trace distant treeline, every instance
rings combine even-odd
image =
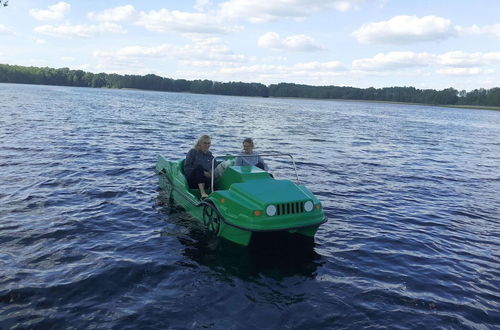
[[[484,89],[478,89],[468,92],[450,88],[439,91],[431,89],[417,89],[413,87],[360,88],[332,86],[313,86],[288,83],[273,84],[269,86],[258,83],[228,82],[219,82],[208,80],[192,80],[164,78],[153,74],[143,75],[124,75],[100,73],[96,74],[79,70],[71,70],[67,68],[57,69],[0,64],[0,82],[11,83],[37,84],[104,88],[127,88],[162,91],[226,95],[271,97],[285,97],[379,101],[403,102],[442,105],[460,105],[491,106],[500,107],[500,88]]]

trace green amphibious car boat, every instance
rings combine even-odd
[[[200,221],[213,233],[235,243],[246,246],[250,243],[253,234],[259,232],[287,232],[291,234],[306,236],[313,240],[318,227],[326,221],[321,203],[305,186],[301,185],[296,171],[297,185],[289,180],[281,180],[275,179],[267,172],[255,166],[234,166],[234,156],[215,157],[212,163],[212,171],[211,188],[207,191],[209,197],[200,201],[200,194],[198,189],[189,189],[187,181],[183,171],[184,165],[184,160],[170,161],[159,155],[155,170],[159,177],[160,189],[168,194],[175,202],[179,204],[191,215]],[[219,162],[218,158],[224,160],[225,170],[218,178],[214,178],[213,173],[216,166]],[[295,169],[295,163],[291,155],[285,154],[279,154],[291,158]]]

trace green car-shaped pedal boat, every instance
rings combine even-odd
[[[182,206],[189,214],[203,223],[213,233],[235,243],[245,246],[249,245],[253,233],[262,232],[285,232],[302,235],[314,240],[314,236],[319,226],[326,221],[320,201],[304,186],[300,184],[296,170],[297,184],[289,180],[276,180],[267,172],[255,166],[233,166],[235,156],[229,156],[221,157],[227,166],[221,176],[216,179],[212,176],[208,199],[200,200],[200,194],[198,189],[190,189],[183,171],[184,165],[184,160],[170,161],[159,155],[155,170],[159,177],[159,183],[160,189],[168,194],[174,201]],[[218,162],[216,156],[212,163],[212,174]],[[295,169],[295,163],[292,156],[287,154],[278,154],[278,156],[287,156],[291,158]]]

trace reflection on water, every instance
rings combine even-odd
[[[278,280],[290,276],[298,275],[313,278],[316,274],[316,268],[322,264],[321,256],[314,251],[314,241],[298,235],[289,235],[281,233],[256,233],[251,246],[245,247],[217,237],[206,230],[202,224],[188,214],[179,206],[160,193],[158,200],[159,205],[169,224],[175,224],[174,234],[170,233],[170,228],[163,231],[159,235],[174,235],[184,247],[182,254],[198,264],[203,265],[223,274],[229,275],[248,280],[255,277],[264,276]],[[178,232],[179,226],[185,231],[181,236]]]

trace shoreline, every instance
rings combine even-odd
[[[62,87],[91,88],[115,90],[145,91],[152,92],[184,93],[199,95],[233,96],[240,97],[249,97],[253,98],[258,97],[264,98],[285,99],[311,100],[328,101],[353,102],[378,103],[391,104],[401,104],[410,105],[429,106],[451,108],[469,109],[486,110],[500,111],[500,107],[492,106],[468,105],[447,105],[437,104],[415,103],[411,102],[389,101],[379,100],[345,99],[321,98],[294,97],[276,96],[269,96],[265,97],[261,96],[234,95],[203,93],[195,93],[187,91],[167,91],[143,89],[126,87],[125,88],[101,87],[74,86],[58,85],[36,84],[22,83],[0,82],[0,84],[10,84],[33,85],[56,86]]]
[[[500,107],[491,106],[459,105],[450,105],[430,104],[422,103],[404,102],[394,101],[372,100],[367,100],[345,99],[336,99],[314,98],[290,97],[279,97],[269,96],[269,98],[282,99],[288,99],[309,100],[330,101],[353,102],[377,103],[392,104],[416,105],[423,106],[441,107],[452,108],[472,109],[483,110],[493,110],[500,111]],[[219,95],[217,94],[210,94],[213,95]]]

